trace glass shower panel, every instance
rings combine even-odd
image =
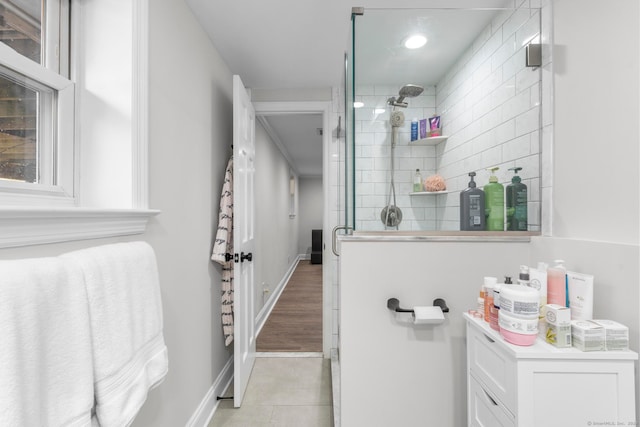
[[[351,75],[347,74],[347,93],[354,97],[346,102],[348,114],[347,151],[355,156],[346,166],[354,171],[349,173],[348,186],[353,185],[353,222],[357,231],[401,230],[406,231],[459,230],[459,192],[468,186],[468,172],[477,172],[476,181],[481,188],[489,181],[489,167],[498,166],[497,178],[506,188],[514,173],[508,169],[521,166],[520,176],[529,189],[528,207],[529,231],[540,231],[541,68],[526,66],[526,45],[540,43],[540,10],[536,8],[511,9],[366,9],[363,15],[352,17]],[[413,142],[411,134],[411,120],[427,120],[435,116],[440,118],[440,136],[420,135]],[[427,178],[444,180],[446,191],[414,191],[414,180],[419,170],[422,185]],[[417,33],[428,39],[425,45],[416,49],[407,49],[403,44],[408,37]]]

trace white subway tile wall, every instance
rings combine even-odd
[[[388,97],[397,96],[400,86],[356,86],[356,98],[365,105],[356,111],[356,187],[356,230],[384,230],[380,215],[386,204],[395,204],[402,210],[403,220],[399,226],[399,230],[459,230],[459,191],[467,187],[469,171],[477,172],[476,181],[480,187],[488,181],[488,167],[499,166],[498,179],[506,186],[514,174],[507,169],[517,166],[524,168],[519,174],[529,189],[529,231],[540,231],[540,184],[547,184],[540,174],[540,148],[547,148],[540,132],[542,112],[540,102],[551,89],[545,78],[541,81],[541,69],[525,67],[525,45],[532,41],[539,43],[546,35],[540,32],[541,18],[539,9],[528,9],[529,2],[523,2],[523,9],[499,13],[436,86],[430,86],[418,97],[408,99],[409,107],[404,109],[405,123],[399,130],[395,156],[395,176],[396,202],[390,196],[391,126],[389,122],[391,108],[387,103]],[[410,140],[410,123],[413,118],[424,119],[435,114],[440,115],[443,132],[449,138],[436,146],[411,145]],[[450,194],[409,196],[416,169],[420,169],[423,180],[436,173],[445,179]],[[545,110],[545,125],[552,123]]]

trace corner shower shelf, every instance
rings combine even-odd
[[[438,136],[436,137],[431,137],[420,139],[413,141],[410,142],[410,145],[436,145],[448,139],[448,136]]]
[[[409,194],[410,196],[419,195],[435,195],[446,194],[456,192],[453,190],[445,190],[443,191],[430,191],[414,192],[410,192]]]

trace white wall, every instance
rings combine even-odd
[[[618,0],[612,8],[594,0],[580,1],[556,0],[554,4],[555,72],[555,122],[553,206],[553,234],[558,237],[576,238],[601,241],[638,244],[639,229],[638,170],[639,147],[638,62],[638,1]],[[604,134],[598,131],[599,124],[605,124],[606,130]],[[593,61],[593,53],[597,54],[597,60]]]
[[[157,251],[165,316],[165,336],[169,351],[169,375],[159,389],[152,392],[134,425],[166,427],[186,424],[231,356],[231,350],[224,346],[220,318],[221,267],[209,260],[217,222],[219,201],[227,160],[231,153],[232,133],[232,74],[184,2],[180,0],[150,1],[150,206],[163,211],[150,226],[145,237]],[[180,31],[166,31],[177,27]]]
[[[299,254],[308,254],[312,245],[312,229],[322,229],[323,225],[324,200],[322,178],[302,177],[299,180],[299,207],[298,212],[299,224],[298,245],[297,249]]]
[[[289,218],[289,188],[290,166],[276,145],[270,138],[260,123],[256,122],[256,129],[255,186],[256,220],[256,251],[254,255],[255,269],[255,292],[256,310],[254,317],[258,315],[264,301],[273,294],[274,290],[297,257],[298,231],[298,217]],[[263,289],[266,285],[272,293],[268,294],[263,299]]]

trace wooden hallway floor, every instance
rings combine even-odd
[[[301,260],[298,264],[270,315],[258,336],[256,344],[258,352],[322,352],[322,264],[311,264],[309,260]]]

